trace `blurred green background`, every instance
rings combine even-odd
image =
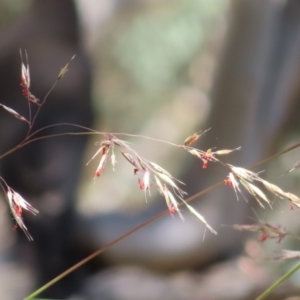
[[[77,0],[78,9],[82,24],[82,36],[85,48],[90,55],[94,76],[93,93],[96,122],[93,128],[101,131],[140,134],[179,143],[194,131],[200,130],[209,112],[210,105],[208,95],[226,24],[226,8],[230,2],[222,0],[213,1],[199,0],[121,1],[89,1]],[[136,187],[136,180],[127,174],[131,171],[117,164],[117,175],[107,170],[105,175],[96,186],[91,179],[95,166],[91,165],[85,171],[83,185],[80,189],[79,208],[87,213],[95,213],[120,207],[131,209],[141,203],[140,208],[145,207],[140,193],[132,193],[132,189]],[[182,168],[182,164],[173,164],[180,154],[162,144],[153,146],[143,139],[130,139],[144,156],[158,163],[164,161],[164,167],[176,173]],[[0,24],[3,28],[15,19],[29,5],[30,1],[2,1],[0,3]],[[88,151],[87,158],[96,150],[94,144],[100,138],[94,138]],[[111,182],[118,186],[113,189],[109,187]],[[99,203],[99,193],[101,193],[101,203]]]

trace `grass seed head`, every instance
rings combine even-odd
[[[289,234],[285,229],[280,227],[281,226],[274,226],[270,224],[266,223],[261,223],[263,224],[249,224],[251,225],[245,224],[241,224],[243,225],[236,224],[232,226],[235,229],[240,231],[257,232],[261,234],[259,240],[261,242],[263,242],[269,239],[276,239],[279,244],[285,236],[289,235]]]
[[[23,214],[23,209],[24,209],[30,212],[35,215],[39,212],[25,200],[22,196],[9,187],[7,186],[8,189],[6,191],[6,197],[8,201],[9,206],[18,226],[22,229],[25,234],[30,241],[33,241],[33,239],[24,223],[22,216]]]
[[[281,254],[278,256],[274,258],[277,260],[284,261],[300,259],[300,253],[299,251],[285,250],[281,250]]]
[[[16,118],[29,124],[31,123],[24,117],[18,113],[14,110],[0,103],[0,106],[4,109],[9,113],[15,117]]]

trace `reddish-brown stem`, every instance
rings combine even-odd
[[[167,208],[166,210],[160,213],[131,230],[104,246],[73,266],[52,280],[24,299],[25,300],[33,299],[35,297],[57,282],[71,273],[103,252],[119,242],[124,239],[146,226],[152,223],[170,212]],[[206,189],[194,195],[186,200],[186,202],[192,201],[208,192],[213,189],[223,184],[223,180]],[[181,203],[177,206],[183,205],[185,203]]]
[[[34,125],[36,119],[43,105],[46,101],[49,95],[55,87],[57,85],[58,81],[58,79],[57,79],[52,86],[45,96],[42,102],[38,106],[38,108],[35,114],[32,119],[31,125],[30,126],[30,130],[28,132],[26,138],[30,133],[30,132]]]
[[[17,150],[17,149],[35,141],[43,139],[62,136],[69,135],[75,135],[98,134],[106,134],[100,132],[94,131],[90,129],[72,124],[63,123],[49,126],[41,129],[33,133],[25,139],[20,145],[0,156],[0,159]],[[39,294],[43,291],[51,286],[58,281],[103,252],[120,241],[144,227],[165,215],[170,211],[167,208],[166,210],[147,221],[143,223],[121,236],[105,246],[101,248],[72,267],[64,272],[36,291],[25,299],[31,299]],[[78,132],[80,133],[69,132],[39,137],[37,138],[31,138],[36,134],[41,131],[52,126],[57,126],[59,125],[65,125],[72,126],[83,129],[88,129],[90,132]],[[261,165],[283,154],[293,150],[300,147],[300,143],[298,143],[290,147],[261,161],[254,165],[250,167],[250,169]],[[221,181],[188,198],[185,202],[189,203],[190,202],[203,195],[215,188],[222,185],[224,181]],[[181,145],[177,145],[156,139],[145,137],[145,138],[173,145],[180,148],[185,148]],[[109,133],[115,135],[122,135],[140,137],[144,136],[126,134],[122,133]],[[184,205],[183,201],[178,206]],[[228,167],[227,165],[221,162],[221,164]]]

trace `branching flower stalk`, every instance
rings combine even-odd
[[[87,164],[88,166],[95,158],[101,156],[94,174],[94,181],[103,174],[109,157],[114,171],[117,163],[115,152],[116,148],[133,168],[133,175],[137,175],[138,186],[144,193],[146,201],[151,189],[155,187],[164,198],[168,208],[168,212],[173,216],[177,213],[183,221],[184,218],[179,208],[184,204],[191,213],[201,220],[212,233],[216,234],[215,230],[210,226],[203,216],[187,203],[220,185],[219,183],[187,199],[183,199],[187,193],[178,186],[184,183],[174,177],[167,171],[159,165],[142,157],[125,141],[117,137],[120,135],[140,137],[165,143],[182,149],[202,160],[202,169],[208,168],[209,163],[218,163],[229,169],[229,175],[223,182],[233,189],[238,200],[240,195],[247,201],[242,189],[246,191],[255,198],[262,208],[266,204],[273,207],[263,188],[276,197],[290,201],[291,205],[300,208],[300,198],[292,193],[286,192],[277,186],[261,178],[258,174],[243,168],[230,165],[221,161],[219,157],[232,153],[242,148],[217,150],[209,149],[206,152],[191,146],[210,129],[198,132],[186,138],[182,145],[141,136],[121,133],[107,133],[99,132],[74,124],[63,123],[50,125],[32,132],[32,128],[41,108],[58,82],[67,73],[69,63],[60,71],[52,87],[41,102],[30,90],[30,74],[27,54],[25,51],[26,63],[23,62],[23,55],[21,51],[21,81],[22,93],[27,101],[29,110],[28,117],[23,116],[13,109],[0,103],[0,107],[16,118],[28,124],[28,131],[22,142],[12,149],[0,155],[0,159],[25,146],[30,143],[43,139],[67,135],[98,134],[105,137],[99,144],[99,148]],[[29,240],[33,240],[23,221],[23,211],[27,210],[35,215],[39,212],[32,206],[18,193],[9,186],[1,176],[0,185],[17,224],[24,232]],[[261,232],[260,240],[275,239],[279,242],[286,236],[293,236],[280,226],[273,226],[266,223],[259,225],[233,225],[236,230]],[[62,278],[90,259],[137,230],[166,214],[164,212],[141,225],[97,251],[89,257],[60,276]],[[66,132],[59,134],[44,136],[35,136],[44,130],[53,126],[62,126],[64,125],[82,129],[85,132]],[[261,164],[300,146],[297,144],[259,163]],[[299,253],[284,252],[286,257],[299,257]],[[288,172],[298,169],[300,164],[296,163]],[[36,105],[35,113],[32,112],[32,105]],[[73,55],[70,61],[74,59]]]
[[[246,191],[250,194],[256,199],[260,206],[264,208],[263,202],[265,202],[272,208],[271,202],[263,191],[257,186],[254,184],[261,184],[267,191],[281,199],[285,199],[289,201],[293,205],[300,208],[300,198],[293,194],[288,192],[284,192],[281,188],[261,178],[258,174],[243,168],[233,166],[228,164],[231,171],[228,176],[224,181],[225,184],[233,188],[235,192],[238,200],[238,194],[242,195],[243,198],[245,198],[239,186],[242,185]]]
[[[152,223],[158,219],[164,216],[169,212],[167,210],[144,222],[138,226],[114,240],[108,244],[102,247],[90,255],[49,282],[25,298],[25,300],[30,300],[39,295],[44,291],[74,271],[88,262],[108,249],[119,242],[123,240],[140,229]],[[299,263],[289,271],[281,278],[264,292],[257,300],[262,300],[268,295],[281,283],[285,280],[292,274],[300,268],[300,263]],[[225,181],[219,181],[213,185],[197,193],[185,200],[188,203],[206,194],[216,188],[221,186]],[[300,147],[300,142],[286,149],[259,162],[250,168],[258,167],[271,160],[283,154],[291,151],[295,149]],[[171,143],[153,138],[123,133],[114,133],[114,135],[134,136],[135,137],[147,138],[159,142],[163,142],[178,147],[182,148],[182,146]],[[179,203],[179,206],[183,205],[183,203]],[[98,132],[98,134],[104,134],[99,132]]]
[[[117,238],[108,244],[102,247],[87,257],[52,280],[28,296],[23,300],[28,300],[33,299],[37,296],[60,280],[68,275],[94,258],[102,253],[114,245],[123,240],[140,229],[152,223],[165,215],[169,211],[167,210],[161,213],[160,213],[136,227],[128,232]],[[268,295],[281,283],[285,280],[292,274],[300,268],[300,262],[275,283],[264,292],[257,300],[262,300]],[[206,194],[216,188],[224,184],[224,181],[219,181],[213,185],[197,193],[185,200],[188,203]],[[300,147],[300,142],[282,151],[259,162],[253,166],[248,169],[260,166],[269,161],[283,154],[291,151],[295,149]],[[163,142],[178,147],[182,148],[182,146],[178,145],[168,142],[148,137],[140,136],[131,134],[121,133],[114,133],[114,135],[119,135],[132,136],[136,137],[147,138],[159,142]],[[179,203],[179,206],[183,205],[183,203]],[[97,134],[105,134],[99,132]]]
[[[187,193],[180,188],[177,183],[184,184],[184,183],[174,177],[167,171],[156,163],[147,160],[138,154],[135,150],[130,147],[126,141],[120,139],[113,135],[108,135],[105,139],[100,142],[100,147],[88,162],[87,165],[98,156],[100,156],[100,160],[97,168],[94,174],[94,178],[101,176],[105,168],[106,163],[109,157],[109,153],[112,152],[111,159],[112,167],[115,168],[116,159],[114,151],[115,147],[119,147],[125,151],[120,150],[122,155],[133,167],[133,174],[138,176],[138,184],[140,189],[144,191],[146,202],[147,200],[147,193],[150,193],[151,186],[155,186],[159,192],[165,199],[168,208],[171,215],[174,216],[175,211],[183,221],[184,218],[179,208],[178,200],[185,204],[189,211],[202,221],[205,225],[212,233],[217,234],[217,233],[207,222],[204,217],[187,203],[183,198]]]
[[[59,80],[65,75],[68,70],[69,63],[60,71],[54,84],[44,98],[42,102],[30,92],[30,75],[27,52],[25,50],[26,63],[23,62],[23,54],[20,49],[21,61],[21,80],[20,85],[22,88],[22,93],[26,100],[27,100],[29,112],[27,118],[23,116],[13,109],[5,105],[0,103],[0,107],[1,107],[7,112],[19,120],[24,122],[28,124],[28,130],[27,134],[23,140],[15,147],[7,152],[0,155],[0,159],[1,159],[10,154],[21,148],[30,141],[30,135],[36,118],[42,106],[45,102],[49,94],[53,89],[56,85]],[[11,211],[16,221],[15,229],[19,226],[23,231],[29,240],[33,242],[33,239],[24,223],[23,218],[23,210],[29,211],[35,215],[39,212],[32,206],[18,193],[10,187],[9,187],[4,178],[0,177],[0,185],[2,189]],[[37,109],[34,116],[32,116],[32,109],[31,105],[37,105]],[[75,56],[70,59],[73,60]]]
[[[247,201],[247,199],[242,192],[240,185],[251,195],[255,198],[261,207],[265,208],[263,204],[265,202],[272,208],[271,202],[266,195],[257,184],[262,186],[273,195],[281,199],[285,199],[291,202],[292,208],[293,210],[293,205],[300,208],[300,198],[292,193],[286,192],[277,186],[261,178],[258,174],[247,169],[230,165],[221,161],[217,156],[226,155],[241,149],[241,147],[229,150],[225,149],[223,150],[213,151],[210,149],[204,151],[191,147],[192,144],[208,130],[207,130],[202,133],[200,132],[192,135],[185,140],[183,148],[193,155],[201,159],[203,163],[202,168],[206,169],[209,161],[212,162],[217,162],[231,170],[228,176],[223,182],[234,189],[237,199],[239,200],[239,194]],[[286,172],[291,172],[300,167],[299,162]]]
[[[267,240],[272,239],[276,239],[279,244],[285,237],[290,237],[296,239],[300,241],[300,238],[292,233],[287,231],[286,229],[281,227],[280,225],[276,226],[272,225],[268,223],[262,223],[260,224],[241,224],[243,225],[235,224],[231,228],[241,231],[251,232],[255,232],[260,233],[259,241],[261,242],[265,242]]]

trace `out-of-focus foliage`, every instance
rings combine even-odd
[[[177,0],[171,4],[170,0],[167,6],[136,16],[128,25],[120,31],[116,37],[116,59],[121,66],[133,77],[136,84],[146,95],[152,95],[162,91],[176,83],[178,74],[182,68],[186,68],[205,41],[205,30],[211,23],[213,19],[217,17],[220,12],[220,1],[201,1],[197,0],[187,1]]]
[[[136,133],[180,143],[192,132],[200,130],[209,112],[209,100],[208,96],[215,66],[215,62],[218,57],[222,37],[224,32],[227,1],[185,0],[163,0],[159,1],[134,1],[134,5],[120,7],[107,24],[93,51],[96,66],[95,83],[95,105],[101,113],[99,130]],[[91,203],[93,213],[106,208],[111,209],[125,201],[127,209],[129,199],[134,203],[141,203],[139,193],[131,193],[136,187],[136,178],[131,177],[128,169],[122,177],[120,173],[124,166],[117,165],[119,178],[114,174],[101,177],[101,184],[96,186],[92,183],[87,184],[87,190],[82,193],[88,197],[81,196],[84,200],[84,209],[87,210],[87,200]],[[178,157],[179,153],[175,149],[147,143],[140,139],[134,139],[134,144],[146,157],[159,163],[163,161],[165,167],[176,174],[182,168],[182,164],[174,164],[174,160],[184,162],[184,158]],[[118,188],[113,189],[109,188],[114,180],[118,181]],[[103,207],[99,202],[97,188],[101,193],[103,201]],[[93,144],[91,153],[95,151]]]
[[[101,105],[101,110],[108,111],[109,120],[104,117],[105,125],[110,129],[121,127],[131,132],[135,132],[160,106],[173,100],[176,94],[180,94],[182,88],[192,87],[197,91],[202,87],[195,84],[189,73],[193,64],[208,53],[208,61],[212,61],[211,56],[215,54],[208,45],[216,20],[219,20],[224,12],[227,1],[179,0],[173,1],[166,0],[162,1],[152,1],[132,7],[120,10],[110,22],[107,30],[97,46],[98,51],[95,55],[98,61],[99,79],[100,84],[97,84],[96,95],[100,95],[101,99],[97,104]],[[130,123],[125,125],[121,117],[126,109],[126,117],[130,119]],[[207,71],[207,76],[211,77],[211,72]],[[111,116],[118,116],[117,120]]]
[[[220,39],[223,35],[227,6],[230,1],[220,0],[147,0],[143,1],[129,0],[114,0],[90,1],[78,0],[81,18],[86,10],[85,20],[91,20],[93,28],[93,42],[89,47],[94,69],[94,101],[96,116],[99,111],[99,125],[95,124],[94,128],[103,131],[118,131],[143,134],[175,142],[179,142],[192,132],[199,130],[209,111],[209,103],[208,96],[216,59],[219,53]],[[24,11],[31,1],[14,1],[0,0],[0,15],[4,15],[0,22],[4,26]],[[168,168],[168,157],[172,160],[177,159],[176,154],[168,152],[171,148],[153,151],[153,146],[143,144],[142,139],[133,143],[141,142],[142,152],[145,156],[157,161],[164,160]],[[132,189],[126,180],[113,192],[107,191],[108,195],[120,202],[127,197],[125,190]],[[98,195],[90,179],[91,170],[87,169],[91,192],[84,193],[83,199],[91,199],[95,195],[94,203],[99,208]],[[86,28],[82,31],[84,41],[89,41]],[[104,190],[105,182],[99,186],[104,199],[106,194]],[[106,179],[110,187],[111,176],[101,178],[102,183]],[[177,171],[182,167],[178,164],[171,171]],[[103,20],[93,23],[98,18]],[[90,150],[94,151],[93,143]]]

